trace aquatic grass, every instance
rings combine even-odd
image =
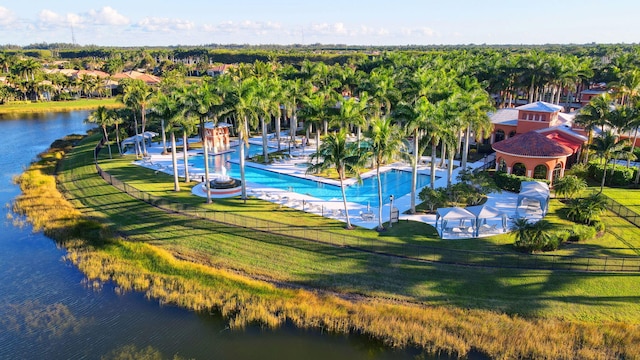
[[[91,160],[74,152],[91,148],[85,144],[77,148],[59,167],[59,182],[68,199],[59,197],[41,210],[55,212],[68,200],[78,211],[50,225],[62,228],[65,220],[72,229],[82,224],[94,230],[90,238],[71,230],[67,235],[68,252],[67,259],[75,264],[93,281],[113,281],[120,291],[140,290],[149,298],[195,310],[220,312],[235,330],[250,324],[277,327],[285,323],[339,333],[359,333],[396,347],[415,346],[433,354],[442,353],[463,356],[473,349],[495,358],[640,358],[636,276],[550,273],[543,271],[520,271],[439,266],[377,256],[300,240],[293,242],[247,229],[235,229],[161,211],[116,191],[92,172]],[[33,206],[22,209],[27,217],[44,216]],[[593,296],[620,299],[598,305]],[[28,183],[52,186],[52,182],[37,180]],[[595,317],[587,321],[575,320],[595,312]],[[38,188],[25,186],[25,197]],[[271,281],[249,280],[246,275]],[[125,235],[126,239],[113,238],[113,234]],[[45,232],[51,223],[41,222]]]

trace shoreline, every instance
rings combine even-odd
[[[359,333],[384,342],[387,346],[396,347],[416,346],[431,354],[444,353],[463,357],[470,351],[478,351],[493,357],[575,357],[579,354],[585,357],[636,356],[631,344],[625,344],[623,332],[632,342],[638,326],[613,322],[594,324],[539,317],[526,318],[494,311],[464,308],[453,305],[434,306],[392,302],[369,296],[353,298],[345,291],[340,299],[321,290],[295,290],[278,288],[277,284],[253,279],[241,270],[239,275],[229,272],[223,264],[203,265],[201,259],[191,258],[190,253],[183,253],[182,260],[176,254],[151,244],[112,238],[111,233],[120,233],[117,222],[108,227],[104,223],[88,219],[87,214],[99,214],[99,208],[84,214],[62,197],[54,182],[45,181],[58,198],[76,210],[75,216],[69,219],[61,209],[68,206],[47,206],[44,210],[40,203],[32,206],[71,222],[60,228],[58,221],[38,221],[38,215],[22,208],[37,229],[39,225],[49,235],[66,244],[69,259],[94,281],[114,281],[122,291],[134,290],[146,293],[148,297],[160,299],[161,303],[170,303],[193,310],[218,309],[229,322],[232,328],[241,329],[246,323],[259,323],[269,327],[277,327],[288,321],[301,328],[322,328],[339,333]],[[620,349],[597,349],[598,339],[590,339],[592,332],[614,334],[622,346],[631,348],[622,354]],[[67,195],[71,195],[74,189],[62,185],[74,186],[73,180],[57,176]],[[22,188],[23,192],[37,192],[41,189],[31,188],[26,183]],[[99,247],[90,246],[92,242],[110,245]],[[74,239],[73,234],[83,234],[83,239]],[[94,229],[90,232],[78,231],[85,228]],[[55,155],[48,166],[57,162]],[[94,174],[96,184],[102,180]],[[25,174],[33,170],[33,165]]]

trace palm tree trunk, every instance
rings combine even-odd
[[[239,152],[240,164],[241,186],[241,198],[246,204],[247,196],[245,176],[245,153],[244,144],[245,146],[244,139],[244,131],[242,131],[238,134],[239,136]],[[246,118],[245,121],[246,123]]]
[[[600,192],[598,192],[602,194],[605,183],[607,168],[608,160],[609,159],[605,160],[605,165],[603,170],[603,174],[602,178]]]
[[[451,186],[452,182],[453,165],[454,157],[454,151],[450,150],[448,153],[448,166],[447,181],[447,185],[448,187]]]
[[[205,179],[207,197],[206,204],[212,204],[210,189],[211,191],[209,177],[208,147],[206,136],[204,137],[203,146],[204,159]]]
[[[417,171],[418,171],[417,167],[420,159],[418,147],[419,143],[418,138],[418,133],[417,128],[414,132],[413,146],[414,160],[412,166],[411,192],[411,203],[410,212],[415,215],[416,209],[416,201],[415,201],[417,189]]]
[[[179,192],[180,190],[178,174],[177,161],[176,153],[177,151],[175,136],[175,132],[171,132],[171,136],[172,158],[173,169],[174,181],[174,191]]]
[[[343,180],[343,176],[341,171],[339,175],[340,181],[340,185],[343,201],[344,211],[345,209],[346,227],[347,229],[351,229],[352,227],[350,220],[347,206],[346,195]]]
[[[135,111],[133,115],[134,119],[134,129],[136,138],[135,143],[136,159],[138,159],[141,152],[139,141],[139,136],[137,118],[135,113]]]
[[[120,156],[122,156],[122,152],[121,147],[119,136],[119,127],[118,123],[115,124],[116,134],[116,140],[119,153]]]
[[[430,182],[430,188],[435,189],[435,177],[436,172],[435,170],[436,162],[435,164],[436,158],[437,145],[435,139],[436,138],[432,138],[431,143],[431,151]]]
[[[463,152],[461,162],[461,167],[463,170],[466,169],[467,165],[468,155],[469,150],[470,132],[470,126],[468,126],[465,131],[464,144]],[[478,138],[476,134],[476,139]]]
[[[279,151],[281,150],[281,146],[280,142],[281,138],[280,139],[281,125],[281,117],[279,116],[276,117],[275,127],[276,135],[277,147],[277,151]]]
[[[382,224],[382,203],[383,205],[382,198],[382,188],[380,174],[380,164],[378,160],[376,160],[377,181],[378,193],[378,229],[379,231],[384,230],[384,228]]]
[[[267,164],[269,160],[268,156],[267,130],[266,123],[263,115],[260,119],[261,128],[262,136],[263,159],[263,163]]]
[[[141,121],[142,141],[143,155],[145,156],[147,155],[146,144],[145,140],[146,140],[144,135],[146,126],[146,120],[145,111],[146,113],[144,106],[141,109]]]
[[[167,154],[166,137],[166,133],[164,123],[164,119],[161,119],[161,123],[162,139],[163,149],[162,154],[165,155]]]
[[[639,128],[637,126],[634,133],[633,141],[632,139],[630,153],[632,154],[634,153],[635,145],[636,142],[638,137],[638,132]],[[630,156],[627,160],[627,168],[631,167],[630,166],[631,159]],[[639,160],[640,162],[640,159],[638,159]]]
[[[184,161],[185,177],[185,183],[189,183],[190,182],[190,178],[188,166],[188,147],[187,143],[188,143],[187,135],[186,131],[183,131],[183,157]]]
[[[105,143],[108,149],[109,157],[111,160],[112,158],[112,156],[111,147],[109,143],[108,133],[106,129],[106,126],[102,126],[104,135]]]

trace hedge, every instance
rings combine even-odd
[[[502,189],[513,192],[520,192],[521,183],[524,181],[536,181],[543,182],[549,184],[549,181],[545,179],[535,179],[524,176],[519,176],[502,172],[495,172],[494,178],[496,185]]]
[[[607,172],[605,180],[605,185],[610,186],[623,186],[627,185],[632,182],[635,177],[637,169],[636,167],[627,168],[623,165],[617,165],[613,171],[613,174],[610,173],[614,165],[610,164],[607,168]],[[602,180],[602,176],[604,168],[604,166],[598,163],[590,163],[588,171],[589,177],[596,181],[600,182]]]

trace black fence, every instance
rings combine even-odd
[[[606,196],[606,205],[607,209],[611,211],[617,215],[623,218],[637,227],[640,227],[640,214],[630,209],[610,198]]]
[[[338,247],[413,260],[439,263],[500,268],[602,272],[640,272],[640,257],[586,257],[481,251],[460,250],[409,244],[355,236],[343,233],[276,222],[223,211],[218,211],[171,201],[165,198],[154,196],[117,179],[101,169],[97,161],[95,165],[99,175],[107,182],[119,190],[135,198],[161,209],[226,225],[252,229],[283,237],[284,242],[311,241]]]

